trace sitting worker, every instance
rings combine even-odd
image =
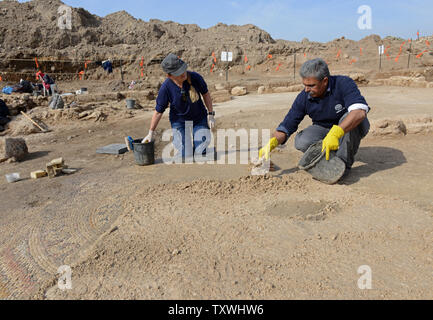
[[[36,74],[37,77],[42,83],[44,91],[44,95],[53,95],[55,90],[56,91],[57,91],[57,87],[54,80],[47,74],[45,74],[40,71],[39,70]]]
[[[366,116],[370,108],[353,80],[345,76],[331,76],[326,62],[321,59],[315,59],[306,62],[301,68],[300,73],[305,89],[297,97],[284,120],[276,130],[274,136],[267,145],[260,150],[259,157],[269,160],[271,151],[281,144],[285,144],[290,136],[297,131],[299,125],[307,114],[312,120],[313,125],[298,133],[295,139],[295,148],[305,153],[310,146],[323,139],[322,152],[326,151],[326,160],[330,160],[330,151],[337,151],[336,155],[346,164],[346,175],[352,166],[361,141],[367,134],[370,128],[370,124]]]
[[[143,143],[154,140],[154,133],[166,108],[170,105],[170,111],[169,118],[173,132],[173,144],[182,158],[191,158],[195,152],[197,147],[200,146],[205,150],[201,153],[204,154],[210,142],[210,131],[215,125],[213,106],[210,94],[205,81],[201,75],[195,72],[187,71],[188,65],[174,54],[169,54],[163,61],[161,65],[163,70],[167,74],[167,78],[160,88],[156,102],[156,109],[152,119],[148,136],[144,138]],[[192,133],[193,139],[190,139],[191,132],[188,132],[188,121],[192,126]],[[204,132],[208,133],[205,136],[200,134]],[[201,98],[200,93],[203,96],[204,104]]]

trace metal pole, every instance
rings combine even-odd
[[[380,59],[379,68],[379,72],[381,72],[382,58],[381,60],[382,55],[380,52]]]
[[[294,55],[294,66],[293,64],[294,72],[294,81],[296,81],[296,52]]]
[[[227,60],[226,71],[226,82],[228,82],[228,77],[229,67],[228,62]]]
[[[411,51],[412,45],[412,38],[410,41],[410,45],[408,59],[408,63],[407,67],[409,70],[410,64]]]
[[[122,59],[120,59],[120,71],[122,83],[124,82],[123,72],[122,67]]]

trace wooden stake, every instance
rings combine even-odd
[[[40,126],[32,119],[28,116],[25,112],[21,111],[21,115],[22,114],[29,120],[37,127],[43,132],[48,132],[48,131],[44,129]]]
[[[293,64],[294,72],[294,81],[296,81],[296,52],[294,55],[294,66]]]
[[[410,46],[409,50],[408,61],[407,67],[409,70],[410,66],[410,61],[412,50],[412,38],[410,41]]]

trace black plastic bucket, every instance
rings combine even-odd
[[[131,99],[126,99],[127,109],[135,109],[136,101],[137,100]]]
[[[138,165],[142,166],[151,165],[155,163],[154,146],[154,142],[145,143],[141,143],[142,139],[138,140],[134,140],[132,144],[133,146],[133,151],[135,160]]]
[[[330,157],[329,162],[326,158],[325,153],[322,149],[323,140],[318,142],[310,146],[300,161],[298,166],[301,170],[305,170],[311,174],[315,179],[327,184],[335,184],[341,179],[344,174],[346,167],[345,163],[337,156],[336,157],[337,151],[330,151]]]

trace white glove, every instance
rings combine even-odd
[[[215,119],[213,115],[208,115],[208,120],[209,128],[211,129],[215,128],[216,124]]]
[[[148,143],[154,141],[154,131],[150,130],[149,129],[149,133],[142,141],[142,143]]]

